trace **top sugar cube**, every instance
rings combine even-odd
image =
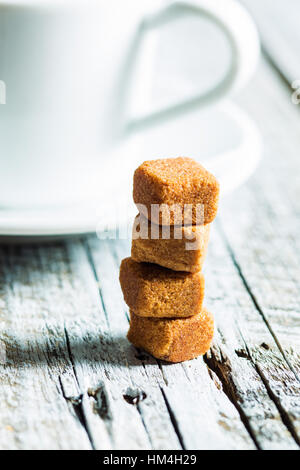
[[[152,161],[147,161],[138,167],[134,174],[133,200],[142,214],[155,223],[162,225],[180,225],[187,224],[200,225],[210,223],[214,220],[217,212],[219,196],[219,184],[215,177],[199,164],[190,158],[178,158],[154,160]]]

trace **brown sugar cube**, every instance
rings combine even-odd
[[[170,362],[180,362],[192,359],[204,354],[209,350],[213,338],[214,328],[214,322],[213,315],[204,308],[201,312],[194,316],[187,318],[179,319],[143,318],[130,311],[130,328],[127,336],[129,341],[136,347],[143,349],[155,357]]]
[[[214,176],[203,167],[192,159],[180,157],[178,158],[147,161],[138,167],[134,174],[133,199],[138,208],[139,212],[157,224],[166,225],[183,225],[183,212],[188,215],[191,224],[197,225],[211,223],[214,219],[217,213],[219,194],[219,184]],[[162,205],[159,211],[157,205]],[[191,207],[184,207],[189,204]]]
[[[210,224],[199,226],[160,226],[152,223],[142,215],[138,215],[135,220],[133,228],[131,254],[132,259],[138,262],[145,262],[154,263],[167,268],[177,271],[185,271],[195,273],[201,271],[206,255],[209,238]]]
[[[129,307],[138,315],[144,317],[187,317],[197,314],[201,310],[204,296],[204,277],[202,273],[190,273],[175,271],[149,263],[138,263],[131,258],[127,258],[122,261],[120,269],[120,282],[125,301]]]

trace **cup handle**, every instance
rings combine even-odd
[[[231,64],[227,72],[220,82],[204,93],[199,93],[192,97],[151,113],[134,118],[130,124],[131,128],[154,124],[186,112],[194,108],[209,105],[219,101],[224,97],[242,88],[255,71],[260,53],[260,46],[258,33],[255,25],[247,10],[234,0],[228,0],[224,2],[217,0],[174,0],[159,10],[145,17],[141,25],[140,31],[142,35],[152,29],[157,28],[183,14],[193,14],[208,18],[218,25],[228,39],[231,49]]]

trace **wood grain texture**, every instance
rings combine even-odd
[[[6,403],[0,414],[2,448],[74,448],[117,449],[244,448],[253,448],[253,443],[242,422],[237,411],[223,391],[219,381],[201,359],[190,364],[171,367],[160,363],[130,346],[125,337],[128,324],[118,282],[118,262],[115,244],[91,238],[82,242],[72,242],[44,247],[21,247],[2,250],[2,285],[13,292],[1,291],[4,308],[1,312],[5,325],[4,339],[7,349],[7,361],[0,372]]]
[[[42,249],[18,248],[1,249],[0,253],[1,261],[0,265],[1,329],[1,339],[6,355],[5,363],[1,367],[0,377],[2,404],[0,411],[0,445],[2,449],[75,449],[91,449],[90,443],[70,402],[66,401],[63,395],[59,378],[66,373],[73,377],[72,365],[69,358],[66,344],[61,311],[56,308],[55,299],[50,297],[55,292],[58,281],[55,272],[45,272],[41,259]],[[53,258],[53,264],[59,253],[57,250],[47,249],[48,256]],[[51,278],[51,285],[47,284]]]
[[[228,394],[236,405],[258,447],[262,449],[296,449],[297,445],[291,433],[281,418],[281,412],[272,398],[258,366],[262,365],[270,374],[276,363],[282,367],[278,371],[278,377],[269,384],[270,388],[275,390],[276,383],[284,383],[285,379],[291,372],[273,338],[270,332],[257,311],[249,294],[243,287],[243,283],[234,265],[228,256],[227,248],[221,236],[214,230],[212,236],[210,251],[206,266],[207,298],[208,307],[215,313],[217,328],[213,346],[207,356],[207,363],[217,374],[222,382]]]
[[[257,361],[257,367],[272,397],[298,443],[300,442],[299,429],[299,408],[300,404],[299,371],[300,358],[299,287],[300,272],[299,267],[299,246],[297,234],[299,230],[299,151],[300,139],[299,128],[300,116],[298,107],[292,104],[288,87],[283,88],[281,77],[276,75],[271,68],[263,64],[248,94],[241,100],[258,123],[265,135],[265,155],[261,166],[249,184],[240,189],[235,196],[227,200],[220,212],[221,231],[229,249],[231,256],[255,308],[267,327],[282,354],[284,361],[275,356],[268,366],[262,359],[262,350],[253,354]],[[241,214],[238,231],[234,226],[235,214]],[[267,359],[273,348],[264,353]]]

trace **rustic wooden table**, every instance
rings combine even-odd
[[[300,444],[300,238],[300,156],[300,107],[292,104],[290,82],[299,78],[300,33],[294,26],[282,29],[284,2],[247,0],[261,28],[264,45],[264,57],[255,78],[239,99],[240,103],[258,123],[265,140],[265,152],[261,166],[249,182],[223,202],[212,232],[209,254],[205,265],[206,285],[206,304],[216,316],[216,333],[213,346],[206,357],[173,366],[156,360],[130,346],[125,337],[128,326],[128,312],[123,302],[118,282],[118,268],[121,259],[129,254],[129,241],[100,241],[94,236],[47,245],[2,246],[0,269],[0,382],[1,396],[0,419],[0,448],[8,449],[298,449]],[[292,6],[299,14],[299,5],[293,0]],[[300,15],[290,15],[291,24]]]

